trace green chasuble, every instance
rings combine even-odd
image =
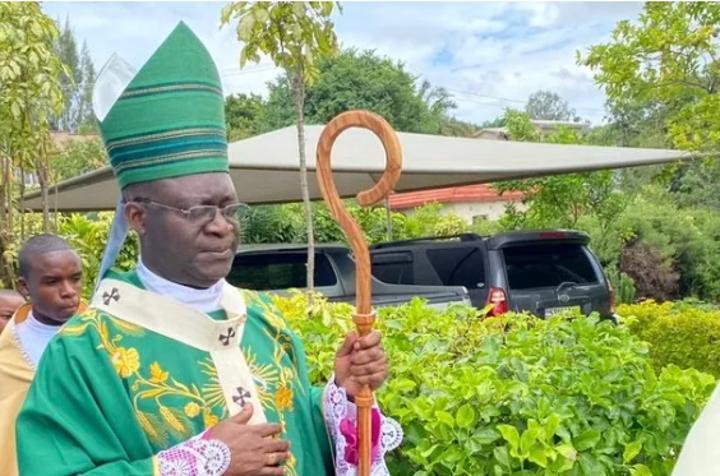
[[[286,464],[288,475],[317,476],[334,474],[332,452],[322,410],[323,390],[310,384],[303,346],[266,294],[236,290],[227,285],[226,294],[234,294],[233,310],[243,306],[244,316],[235,316],[226,310],[206,316],[183,305],[144,290],[136,272],[110,275],[102,282],[89,310],[73,317],[47,347],[17,423],[17,441],[20,472],[23,476],[48,475],[158,475],[157,453],[193,437],[241,409],[246,400],[255,407],[252,423],[277,422],[283,426],[282,438],[291,442],[292,457]]]

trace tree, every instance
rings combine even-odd
[[[91,102],[93,85],[95,80],[95,69],[89,54],[88,45],[84,42],[81,51],[78,52],[77,42],[68,19],[66,19],[64,26],[54,45],[55,53],[67,67],[67,73],[62,74],[60,81],[65,96],[63,112],[57,117],[52,118],[51,125],[53,129],[73,132],[77,132],[81,126],[92,123],[93,117]]]
[[[505,127],[506,125],[506,119],[505,114],[502,115],[494,119],[483,122],[481,126],[483,128],[492,128]]]
[[[6,285],[11,284],[14,273],[7,251],[13,240],[14,211],[17,197],[16,182],[25,172],[36,171],[40,183],[43,203],[43,230],[49,229],[48,184],[48,152],[50,147],[49,124],[51,116],[60,114],[63,104],[63,93],[60,81],[61,73],[69,73],[53,50],[53,45],[59,34],[56,24],[44,14],[37,3],[18,3],[0,2],[0,96],[0,277]],[[20,181],[19,190],[21,197],[24,183]]]
[[[51,176],[54,183],[74,177],[101,168],[107,164],[108,162],[104,146],[99,139],[91,136],[77,136],[79,137],[68,141],[62,145],[55,155],[51,163]]]
[[[649,112],[663,111],[666,136],[676,147],[689,150],[717,151],[720,144],[720,31],[720,4],[699,2],[659,3],[647,2],[636,24],[626,20],[618,23],[609,42],[592,46],[584,57],[578,52],[578,62],[595,71],[594,80],[604,89],[611,107],[626,108],[630,106]]]
[[[92,107],[92,95],[96,78],[96,72],[85,40],[82,45],[80,60],[81,82],[76,93],[78,102],[76,123],[77,127],[74,132],[84,133],[90,130],[95,131],[96,127],[95,117]]]
[[[525,111],[528,116],[532,119],[541,120],[570,121],[579,122],[580,118],[576,114],[574,109],[570,108],[569,104],[557,94],[553,92],[545,90],[539,90],[529,96]]]
[[[263,132],[266,127],[267,119],[266,105],[261,96],[253,94],[247,95],[243,94],[229,95],[225,101],[225,115],[228,132],[228,140],[233,141],[253,136]]]
[[[526,209],[523,213],[511,206],[503,220],[504,226],[511,229],[526,228],[577,228],[581,217],[592,213],[599,221],[599,236],[593,237],[600,241],[609,232],[614,221],[627,204],[627,196],[617,191],[616,177],[612,170],[587,173],[569,174],[520,180],[503,181],[496,184],[495,188],[502,193],[510,190],[523,192]],[[532,124],[527,114],[512,110],[506,110],[505,121],[510,139],[518,141],[542,141],[559,144],[579,144],[584,142],[584,138],[580,136],[576,130],[566,127],[561,127],[543,139]]]
[[[233,2],[222,10],[221,21],[224,26],[234,18],[239,22],[236,29],[238,39],[244,43],[240,56],[241,68],[248,61],[259,62],[261,53],[269,55],[274,63],[285,70],[293,98],[298,138],[301,189],[305,207],[308,236],[308,251],[307,284],[311,293],[314,288],[314,240],[312,211],[307,181],[307,170],[305,152],[304,117],[305,86],[317,79],[319,74],[315,59],[333,55],[337,50],[337,41],[331,17],[336,5],[330,2]]]
[[[405,70],[404,65],[370,51],[360,52],[354,49],[347,49],[337,55],[319,59],[317,65],[319,72],[317,81],[306,88],[305,117],[309,123],[325,123],[341,112],[351,109],[366,109],[383,116],[394,128],[405,132],[463,134],[470,135],[476,131],[476,126],[451,118],[449,114],[455,105],[449,93],[441,88],[433,88],[427,81],[418,85],[415,77]],[[292,124],[292,93],[285,78],[280,78],[269,84],[267,127],[272,130]]]
[[[54,130],[71,130],[71,125],[73,124],[76,111],[73,102],[73,94],[77,84],[81,83],[81,79],[80,61],[76,42],[69,22],[69,18],[66,18],[63,29],[55,42],[54,47],[55,53],[67,67],[67,72],[61,75],[60,80],[60,84],[64,94],[64,103],[62,113],[57,117],[51,119],[51,125]]]
[[[433,88],[427,81],[417,84],[417,79],[405,70],[403,65],[369,51],[360,52],[349,48],[335,56],[318,59],[318,79],[306,87],[305,120],[309,123],[325,123],[340,112],[350,109],[367,109],[382,115],[397,129],[404,131],[470,137],[479,129],[477,125],[454,118],[450,113],[456,106],[450,94],[442,88]],[[292,92],[285,74],[284,75],[269,83],[269,92],[267,101],[255,95],[240,95],[226,98],[226,116],[230,139],[234,140],[288,126],[295,122]]]
[[[605,91],[613,120],[626,145],[658,147],[671,145],[678,148],[715,154],[720,150],[720,45],[720,5],[716,3],[647,3],[637,22],[622,21],[618,23],[609,42],[593,46],[584,56],[578,53],[578,61],[595,71],[595,80]],[[716,159],[704,163],[700,161],[663,168],[665,176],[672,176],[667,186],[679,202],[718,209],[720,163]]]

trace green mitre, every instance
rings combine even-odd
[[[121,188],[134,183],[213,172],[229,172],[224,114],[224,99],[217,69],[208,51],[188,26],[181,22],[136,74],[100,123],[100,129],[112,166]]]

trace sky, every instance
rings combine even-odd
[[[576,52],[585,52],[590,46],[607,41],[617,21],[636,19],[643,6],[641,2],[420,2],[342,2],[342,13],[335,16],[335,30],[342,47],[374,50],[379,54],[402,62],[410,73],[450,92],[458,106],[452,113],[459,119],[479,123],[496,118],[508,107],[522,109],[529,95],[540,89],[553,90],[566,100],[582,118],[596,124],[603,122],[605,97],[593,80],[591,71],[576,64]],[[97,71],[114,52],[138,69],[180,20],[185,21],[207,46],[219,69],[225,93],[254,93],[266,96],[266,83],[281,73],[268,58],[240,69],[238,60],[241,47],[232,24],[220,29],[219,18],[224,2],[44,2],[43,8],[47,14],[63,22],[68,18],[79,43],[86,42]]]

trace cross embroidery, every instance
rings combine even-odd
[[[251,396],[249,392],[242,387],[236,387],[237,394],[232,397],[233,402],[242,407],[244,407],[247,402]]]
[[[219,339],[222,343],[224,346],[228,346],[230,342],[230,341],[236,334],[235,329],[231,327],[230,326],[227,330],[227,334],[220,334]]]
[[[106,291],[103,295],[103,301],[105,305],[109,305],[111,301],[112,300],[119,301],[120,297],[120,296],[119,292],[117,288],[112,288],[111,292],[109,293]]]

